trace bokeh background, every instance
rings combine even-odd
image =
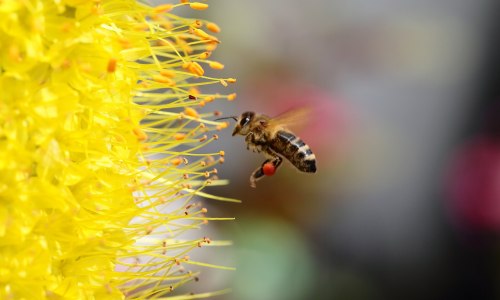
[[[207,203],[211,215],[234,216],[237,221],[212,224],[213,238],[233,239],[234,247],[217,250],[210,260],[239,268],[236,272],[219,271],[202,278],[198,284],[218,288],[232,287],[233,292],[222,299],[500,299],[500,252],[498,246],[498,233],[500,229],[500,2],[496,0],[297,0],[251,1],[215,0],[209,2],[210,8],[201,14],[185,11],[193,16],[216,21],[223,30],[218,36],[222,42],[212,58],[225,63],[224,75],[238,79],[237,83],[226,88],[239,94],[236,101],[219,104],[218,108],[228,117],[249,110],[275,115],[297,105],[313,108],[313,119],[298,133],[316,153],[319,171],[313,175],[301,174],[289,165],[283,166],[276,175],[260,180],[256,190],[249,187],[248,176],[265,159],[246,150],[243,137],[231,137],[231,129],[220,132],[220,145],[226,152],[226,163],[219,168],[221,176],[231,180],[230,186],[210,189],[212,193],[242,199],[242,204]]]

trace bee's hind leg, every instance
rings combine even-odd
[[[262,163],[262,165],[257,168],[251,175],[250,178],[250,185],[252,188],[256,188],[256,182],[262,178],[265,174],[263,169],[264,165],[270,162],[272,162],[273,165],[276,171],[281,164],[282,162],[282,158],[278,156],[277,156],[272,159],[268,159]]]
[[[260,166],[251,174],[250,179],[250,185],[252,188],[256,188],[256,182],[262,178],[265,175],[263,171],[262,166]],[[269,162],[268,161],[270,160],[266,160],[267,161],[263,163]]]

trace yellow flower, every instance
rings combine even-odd
[[[207,59],[220,41],[205,30],[218,32],[216,24],[176,16],[171,11],[179,6],[187,5],[194,9],[205,9],[207,4],[183,2],[152,7],[130,0],[89,1],[81,0],[2,0],[0,7],[0,299],[88,299],[164,297],[181,284],[195,280],[198,272],[188,266],[212,266],[191,260],[187,255],[190,250],[204,245],[224,245],[228,242],[214,242],[200,233],[197,239],[183,241],[183,233],[201,226],[212,218],[206,217],[207,210],[197,201],[197,196],[228,201],[236,200],[207,195],[201,191],[206,185],[225,184],[217,178],[216,164],[223,162],[223,152],[205,153],[202,147],[218,138],[209,131],[224,127],[223,123],[208,121],[214,112],[202,113],[199,108],[215,100],[231,100],[235,95],[205,94],[198,88],[208,84],[226,84],[235,81],[204,76],[207,65],[219,70],[223,64]]]

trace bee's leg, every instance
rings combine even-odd
[[[264,165],[270,162],[272,162],[273,165],[276,171],[283,161],[281,157],[277,156],[276,156],[272,159],[268,159],[262,163],[262,165],[254,171],[250,177],[250,186],[254,188],[256,188],[256,182],[262,178],[265,174],[263,169]]]
[[[263,169],[263,165],[264,165],[272,160],[270,159],[268,159],[252,173],[250,177],[250,185],[252,188],[256,188],[256,182],[262,178],[265,175]]]
[[[251,132],[246,135],[245,140],[247,144],[247,150],[250,150],[250,145],[253,144],[253,133]]]
[[[273,161],[273,165],[275,168],[276,171],[281,164],[283,160],[280,156],[276,156]]]

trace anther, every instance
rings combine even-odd
[[[133,132],[137,139],[137,140],[141,141],[145,141],[147,139],[147,135],[141,128],[137,127],[133,129]]]
[[[204,71],[202,67],[196,62],[188,62],[182,65],[183,68],[186,69],[193,74],[198,76],[202,76],[204,73]]]
[[[193,29],[193,34],[203,39],[210,39],[211,37],[210,35],[203,31],[204,30],[199,29],[195,28],[197,29]]]
[[[209,63],[209,66],[213,69],[220,70],[224,68],[224,65],[221,63],[214,61],[213,61]]]
[[[207,44],[205,47],[206,51],[210,51],[210,52],[215,50],[217,48],[218,44],[219,43],[213,42],[212,41],[208,43]]]
[[[164,4],[156,6],[153,10],[153,12],[157,14],[161,13],[165,13],[171,11],[173,7],[173,5],[171,4]]]
[[[198,112],[194,109],[190,107],[186,107],[188,108],[185,108],[184,113],[189,116],[196,118],[200,117],[199,116]]]
[[[215,33],[219,33],[221,31],[219,26],[217,24],[210,22],[206,24],[207,29]]]
[[[189,5],[192,9],[197,10],[204,10],[208,8],[208,4],[197,2],[192,2],[194,3],[189,3]]]
[[[193,22],[193,26],[197,28],[200,28],[203,24],[204,23],[200,20],[196,20]]]
[[[232,101],[236,99],[237,94],[236,93],[231,93],[233,94],[229,94],[227,97],[228,101]]]
[[[182,160],[179,158],[175,158],[171,160],[171,164],[175,166],[177,166],[181,164]]]
[[[199,89],[195,87],[191,87],[190,89],[189,87],[188,93],[189,95],[198,96],[200,93]]]
[[[186,135],[183,133],[177,133],[173,135],[174,139],[177,140],[182,140],[184,139]]]
[[[155,75],[151,78],[155,81],[159,83],[163,83],[168,85],[171,86],[175,86],[176,83],[171,78],[164,76],[160,74],[161,75]]]
[[[210,58],[211,52],[206,51],[202,53],[199,55],[200,60],[201,59],[207,59],[209,56]]]
[[[110,58],[108,61],[107,67],[107,71],[108,73],[112,73],[116,71],[117,63],[117,59],[115,58]]]
[[[217,128],[218,130],[227,128],[229,124],[228,122],[224,122],[218,126],[220,128]]]
[[[163,76],[170,78],[175,77],[176,73],[173,71],[168,69],[164,69],[160,71],[160,74]]]
[[[151,84],[145,81],[141,81],[143,82],[140,82],[141,87],[145,88],[149,88],[151,85]]]

